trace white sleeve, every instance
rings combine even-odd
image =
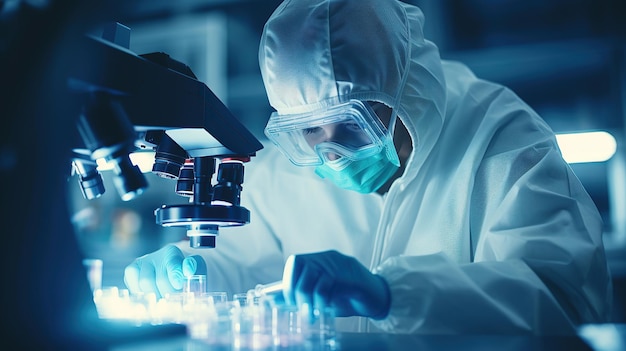
[[[458,333],[483,333],[487,330],[493,333],[518,333],[523,331],[538,333],[550,332],[557,330],[563,333],[573,333],[573,329],[567,318],[558,306],[541,281],[528,266],[521,261],[512,260],[504,262],[482,262],[459,265],[449,260],[442,253],[423,256],[396,256],[385,261],[378,271],[389,283],[392,299],[391,308],[387,319],[375,322],[376,326],[388,332],[402,333],[449,334]]]
[[[424,256],[398,256],[387,259],[375,270],[389,282],[392,298],[389,316],[381,321],[375,321],[374,325],[383,330],[404,333],[455,333],[488,331],[506,333],[562,334],[573,333],[575,324],[606,321],[610,308],[611,284],[602,242],[602,223],[596,208],[578,180],[550,142],[523,149],[491,155],[484,160],[478,171],[472,196],[471,217],[473,256],[472,263],[460,265],[439,254]]]

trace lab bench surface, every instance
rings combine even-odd
[[[303,347],[283,348],[262,348],[257,350],[286,351],[290,350],[299,351],[315,351],[320,350],[329,351],[352,350],[373,351],[388,350],[401,351],[405,350],[434,351],[460,350],[467,351],[477,350],[540,351],[617,351],[626,350],[626,324],[607,324],[603,325],[592,325],[581,328],[578,336],[567,337],[549,336],[536,337],[526,336],[494,335],[415,335],[338,333],[335,348],[324,347],[310,348]],[[162,338],[158,340],[145,340],[112,347],[111,351],[139,351],[148,350],[152,351],[169,350],[191,351],[210,350],[234,350],[241,351],[250,349],[231,347],[212,347],[197,340],[192,340],[184,336],[177,336],[169,338]]]

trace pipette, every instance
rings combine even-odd
[[[254,291],[254,295],[258,297],[263,296],[270,294],[275,293],[282,291],[283,287],[283,282],[281,279],[280,281],[276,281],[271,283],[263,284],[259,284],[255,286]]]
[[[283,282],[289,282],[292,276],[295,259],[295,255],[291,255],[286,259],[283,271],[283,279],[275,282],[264,284],[258,284],[254,289],[254,295],[258,297],[266,295],[275,293],[282,292],[284,286]]]

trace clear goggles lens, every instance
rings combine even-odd
[[[380,152],[385,145],[384,138],[387,131],[379,119],[369,105],[358,100],[352,100],[348,102],[314,111],[299,114],[281,115],[275,112],[271,116],[265,129],[265,133],[271,141],[279,147],[295,165],[319,165],[327,161],[335,161],[339,159],[346,159],[355,160],[364,158]]]

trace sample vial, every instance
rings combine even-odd
[[[192,275],[187,277],[185,284],[183,287],[183,294],[192,294],[198,296],[206,293],[206,275]]]

